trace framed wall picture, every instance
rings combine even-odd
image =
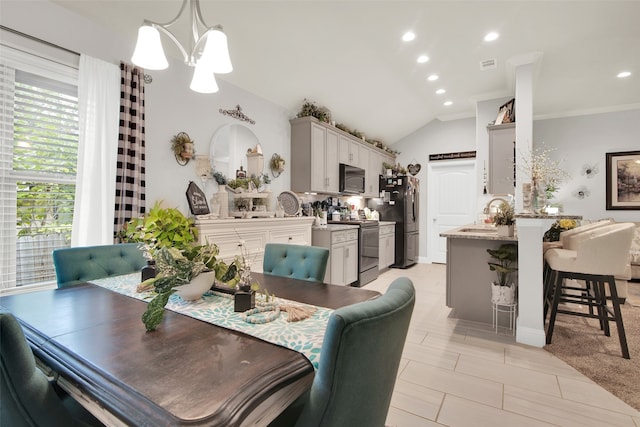
[[[640,210],[640,151],[622,152],[606,153],[606,210]]]

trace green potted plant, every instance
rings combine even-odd
[[[215,276],[220,268],[218,264],[223,263],[216,258],[219,252],[217,245],[213,244],[194,246],[180,248],[167,246],[157,247],[152,250],[156,265],[157,275],[141,283],[138,287],[138,292],[154,291],[155,295],[149,302],[145,311],[141,317],[147,331],[154,331],[163,319],[164,309],[171,295],[176,291],[184,300],[192,300],[200,298],[213,285]]]
[[[145,245],[147,250],[152,248],[168,246],[180,249],[190,247],[197,238],[197,232],[193,220],[184,216],[177,208],[162,208],[160,202],[156,202],[146,215],[142,217],[135,218],[124,224],[123,228],[118,234],[119,239],[123,242],[128,243],[141,243]]]
[[[513,207],[509,203],[502,202],[499,207],[495,215],[493,216],[492,221],[496,227],[498,235],[503,236],[509,237],[514,236],[515,214]]]
[[[216,258],[219,252],[217,245],[211,244],[197,245],[197,232],[192,219],[185,217],[177,208],[163,208],[157,202],[145,216],[133,219],[127,223],[119,234],[120,240],[124,242],[138,242],[144,247],[145,255],[155,262],[156,275],[142,282],[138,288],[139,292],[151,291],[155,293],[141,318],[148,332],[155,330],[163,318],[164,309],[171,295],[176,292],[185,299],[198,298],[211,287],[215,279],[226,282],[235,276],[236,270],[229,271],[228,267],[223,261]]]
[[[517,263],[518,255],[518,246],[514,243],[506,243],[501,245],[496,249],[489,249],[485,250],[492,256],[488,263],[490,270],[496,272],[498,280],[491,283],[492,289],[492,303],[497,304],[513,304],[515,301],[515,290],[516,286],[512,280],[512,276],[518,269],[513,263]]]
[[[331,120],[331,114],[329,110],[325,107],[318,107],[313,101],[309,101],[305,98],[302,106],[300,111],[297,115],[298,118],[312,116],[319,120],[319,121],[329,123]]]

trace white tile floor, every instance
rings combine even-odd
[[[365,288],[384,292],[395,277],[408,276],[413,282],[417,292],[416,303],[387,421],[389,425],[400,427],[445,426],[479,427],[484,426],[619,426],[640,427],[640,413],[597,385],[564,362],[542,349],[514,343],[516,339],[504,331],[496,335],[491,327],[449,317],[450,311],[445,304],[445,264],[419,264],[405,270],[397,269],[388,270]]]

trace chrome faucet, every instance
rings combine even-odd
[[[499,201],[502,203],[510,204],[509,203],[507,200],[497,197],[499,198],[494,198],[489,201],[485,207],[483,211],[484,214],[489,215],[491,211],[491,206],[494,202]]]

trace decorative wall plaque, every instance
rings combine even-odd
[[[229,116],[237,119],[241,121],[249,122],[251,124],[255,124],[255,121],[250,118],[243,113],[242,114],[242,109],[240,105],[236,105],[236,109],[234,110],[228,110],[218,109],[221,114]]]
[[[206,215],[210,213],[205,193],[192,181],[190,181],[187,189],[186,194],[191,212],[194,215]]]

